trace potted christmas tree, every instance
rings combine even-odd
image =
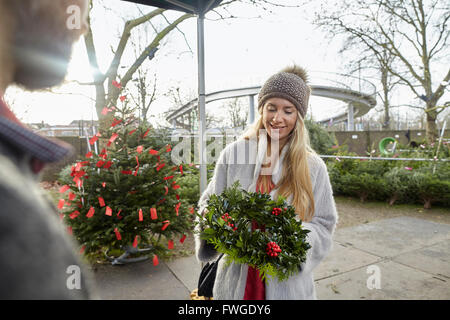
[[[193,211],[180,196],[180,186],[176,180],[184,174],[182,165],[175,165],[170,161],[171,146],[148,125],[140,123],[133,115],[132,109],[127,107],[125,95],[121,100],[123,104],[120,108],[114,107],[104,109],[104,113],[111,112],[114,116],[109,128],[93,136],[89,141],[92,150],[87,153],[84,159],[79,160],[70,169],[70,183],[64,185],[61,189],[62,198],[58,206],[69,229],[80,245],[80,251],[88,255],[95,255],[102,251],[108,255],[112,251],[124,253],[118,258],[110,257],[114,264],[141,260],[141,258],[128,258],[137,253],[146,252],[145,258],[153,257],[154,265],[158,264],[158,256],[173,248],[176,242],[183,242],[186,237],[185,232],[190,229]]]

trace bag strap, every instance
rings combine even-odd
[[[210,265],[213,264],[218,264],[218,263],[224,254],[223,252],[217,259],[215,262],[211,263],[209,263]],[[202,265],[202,269],[205,265],[202,263],[201,267]]]

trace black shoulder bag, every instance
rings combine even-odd
[[[213,289],[216,277],[217,270],[218,264],[223,255],[223,252],[217,260],[211,263],[208,262],[202,269],[199,279],[198,284],[198,296],[202,296],[210,298],[213,296]]]

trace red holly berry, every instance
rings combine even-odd
[[[282,211],[282,209],[280,208],[273,208],[272,213],[273,215],[278,216]]]
[[[269,242],[266,247],[266,252],[269,256],[273,257],[277,257],[278,255],[281,251],[280,247],[274,242]]]
[[[223,219],[226,223],[227,221],[227,225],[235,231],[237,230],[237,227],[231,222],[233,221],[229,214],[227,213],[226,213],[220,217]]]

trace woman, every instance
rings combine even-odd
[[[322,160],[310,147],[308,133],[304,124],[311,89],[307,83],[307,74],[302,68],[296,66],[282,70],[268,79],[258,95],[258,110],[261,117],[243,137],[227,146],[221,153],[216,164],[214,175],[199,201],[199,212],[204,212],[210,194],[219,194],[238,179],[243,189],[248,191],[269,193],[274,200],[280,195],[284,196],[290,204],[295,207],[298,218],[302,220],[304,228],[310,230],[306,238],[311,247],[307,253],[307,259],[301,266],[301,271],[282,283],[269,277],[266,283],[262,282],[257,271],[247,265],[231,264],[227,266],[223,258],[219,262],[213,294],[214,299],[260,300],[267,299],[316,299],[312,270],[326,257],[332,245],[332,238],[338,217],[326,166]],[[218,254],[211,245],[207,244],[196,235],[196,254],[199,261],[210,261],[216,259]],[[253,229],[260,227],[254,224]]]

